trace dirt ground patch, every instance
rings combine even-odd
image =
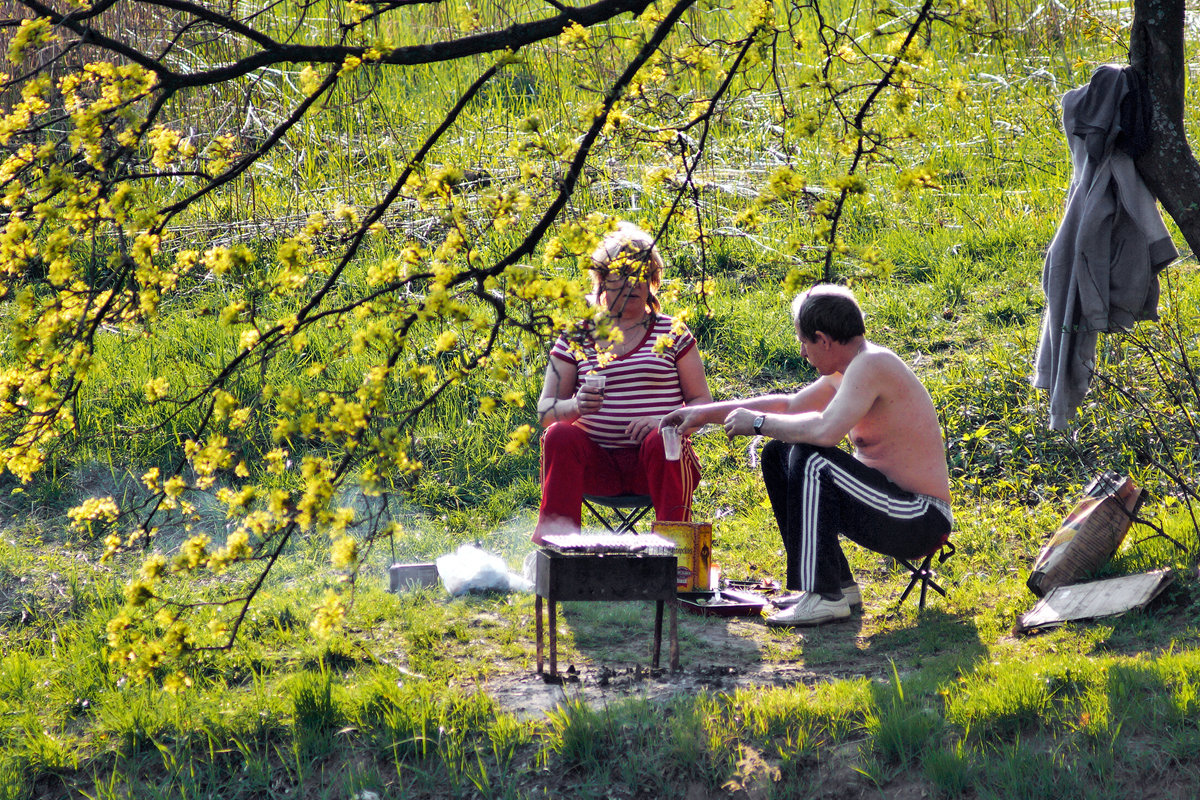
[[[876,650],[869,638],[863,638],[861,614],[849,622],[812,629],[771,630],[759,618],[711,619],[679,614],[680,669],[669,670],[668,644],[665,632],[659,668],[651,669],[652,640],[640,632],[630,632],[627,625],[619,626],[630,650],[644,649],[643,657],[619,661],[605,657],[611,652],[595,629],[606,621],[590,618],[577,607],[576,613],[564,613],[574,627],[573,641],[564,647],[561,633],[557,676],[549,675],[548,654],[542,675],[531,669],[493,674],[477,686],[508,711],[522,718],[540,717],[566,700],[580,700],[599,707],[629,699],[665,700],[680,693],[731,692],[741,688],[807,686],[829,681],[861,677],[888,679],[892,673],[892,659]],[[787,657],[805,648],[821,655],[819,665],[810,664],[811,659]]]
[[[799,684],[810,685],[839,677],[825,672],[817,672],[800,665],[774,664],[743,665],[709,664],[686,666],[675,672],[662,668],[654,670],[640,666],[613,666],[601,664],[579,668],[572,665],[557,678],[528,672],[495,676],[480,688],[508,711],[522,718],[539,717],[567,700],[582,700],[593,706],[602,706],[632,698],[667,699],[680,693],[694,694],[699,691],[733,691],[740,688],[772,686],[783,687]]]

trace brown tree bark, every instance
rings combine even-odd
[[[1138,170],[1165,210],[1177,224],[1193,254],[1200,253],[1200,167],[1187,142],[1183,121],[1185,77],[1184,44],[1184,22],[1185,0],[1135,0],[1130,42],[1130,64],[1147,79],[1152,111],[1150,146],[1135,162]]]

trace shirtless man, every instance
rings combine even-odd
[[[851,291],[823,283],[798,296],[791,307],[802,354],[821,376],[798,392],[684,407],[664,417],[662,426],[675,425],[686,435],[704,424],[722,422],[728,437],[760,434],[772,438],[761,452],[764,480],[787,554],[787,588],[797,593],[777,603],[783,609],[766,619],[768,624],[778,626],[813,625],[849,618],[851,606],[861,606],[861,595],[838,541],[839,533],[874,551],[901,558],[919,557],[933,550],[952,528],[948,471],[940,424],[929,394],[911,370],[895,353],[866,339],[862,313]],[[855,448],[853,457],[836,446],[847,436]]]

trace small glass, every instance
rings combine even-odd
[[[681,454],[681,439],[678,427],[669,426],[661,429],[660,433],[662,438],[665,456],[667,460],[674,461],[679,461]]]

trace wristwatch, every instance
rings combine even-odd
[[[763,425],[765,421],[765,415],[759,415],[754,418],[753,425],[753,430],[755,435],[761,435]]]

